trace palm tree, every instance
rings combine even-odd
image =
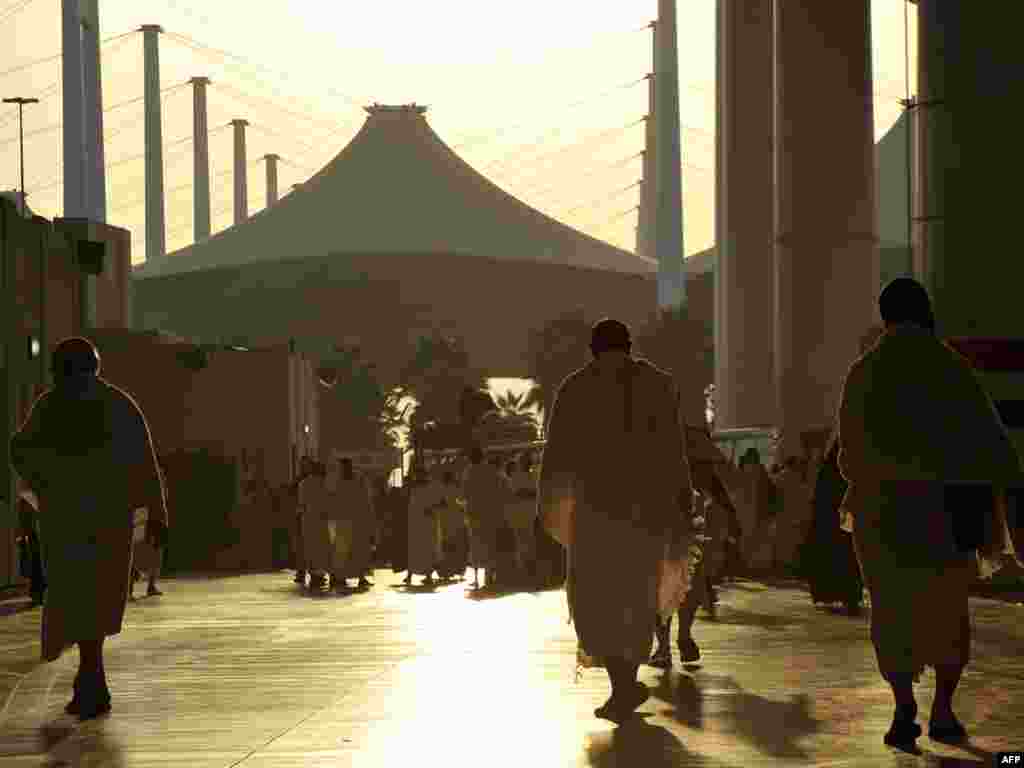
[[[488,442],[522,442],[533,441],[538,438],[538,420],[529,401],[528,394],[516,394],[508,390],[504,395],[499,395],[495,402],[497,410],[485,415],[482,421],[482,431],[487,437]]]
[[[529,332],[527,346],[530,377],[535,383],[526,398],[526,402],[539,408],[546,422],[558,387],[569,374],[585,365],[588,359],[591,325],[583,309],[577,308],[552,319],[541,327]]]
[[[409,417],[410,441],[414,451],[420,446],[427,431],[432,433],[432,441],[443,435],[445,441],[456,442],[451,447],[459,447],[469,439],[470,425],[466,423],[468,414],[471,418],[481,409],[477,395],[467,398],[467,394],[485,390],[485,378],[472,368],[463,341],[459,338],[435,334],[419,337],[409,363],[404,368],[401,375],[401,390],[417,402]],[[483,410],[493,409],[493,403],[487,402]]]
[[[389,448],[397,446],[398,430],[403,425],[405,413],[400,407],[401,391],[382,384],[372,362],[364,360],[358,348],[335,346],[323,356],[317,369],[317,376],[324,389],[321,398],[321,410],[331,422],[331,430],[343,440],[345,448]]]

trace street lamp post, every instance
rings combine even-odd
[[[3,103],[14,104],[18,104],[19,114],[19,137],[20,159],[20,177],[21,187],[20,212],[23,217],[26,210],[25,173],[24,148],[23,113],[23,109],[26,104],[36,104],[40,101],[35,98],[14,97],[3,99]]]

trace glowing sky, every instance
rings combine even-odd
[[[433,128],[470,163],[523,200],[584,231],[632,251],[639,190],[620,191],[641,177],[642,124],[624,128],[647,113],[647,84],[635,82],[651,69],[650,33],[641,29],[655,16],[656,1],[520,0],[510,3],[451,0],[345,3],[316,0],[216,0],[101,0],[101,37],[108,38],[149,23],[271,70],[273,74],[195,50],[166,34],[161,41],[162,83],[169,87],[201,74],[213,78],[209,99],[211,130],[237,117],[251,121],[248,138],[250,214],[264,207],[264,154],[282,154],[281,194],[328,162],[357,131],[365,116],[357,106],[371,102],[427,104]],[[687,255],[705,249],[713,240],[714,140],[714,0],[679,0],[679,28],[685,241]],[[0,76],[2,96],[43,96],[43,103],[26,111],[26,157],[29,204],[43,216],[61,215],[59,64],[59,60]],[[108,220],[133,231],[133,261],[144,258],[142,101],[106,113],[108,177]],[[192,242],[191,90],[185,87],[165,93],[164,119],[167,244],[169,252]],[[0,0],[0,73],[60,51],[60,0],[26,0]],[[879,136],[897,119],[905,89],[904,0],[873,0],[876,132]],[[142,95],[142,37],[134,35],[104,46],[104,104],[117,105]],[[214,231],[231,225],[231,130],[220,129],[210,139]],[[10,107],[0,115],[0,190],[18,185],[17,124]],[[915,27],[910,19],[912,72]]]

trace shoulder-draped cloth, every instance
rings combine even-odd
[[[550,415],[538,486],[538,515],[549,533],[567,549],[567,595],[570,621],[574,623],[579,640],[579,661],[583,666],[600,665],[606,657],[619,656],[641,664],[649,657],[657,613],[670,614],[682,601],[689,586],[689,547],[693,543],[691,479],[679,417],[679,399],[671,376],[647,362],[629,358],[620,369],[607,368],[598,360],[568,376],[559,388]]]
[[[11,464],[39,499],[41,536],[46,553],[49,581],[42,623],[42,660],[55,661],[69,645],[120,633],[131,578],[133,510],[144,506],[154,518],[167,520],[165,493],[150,432],[142,411],[129,394],[95,376],[75,383],[46,391],[35,402],[23,427],[11,440]]]
[[[1021,462],[992,402],[967,360],[926,330],[899,325],[888,331],[878,344],[853,364],[845,380],[839,414],[839,468],[849,484],[842,503],[847,523],[852,523],[856,552],[872,601],[872,636],[882,676],[919,675],[925,666],[967,664],[971,640],[966,591],[977,570],[976,556],[955,546],[954,521],[974,514],[982,519],[984,537],[975,555],[986,562],[1001,555],[1010,543],[1002,503],[956,504],[947,492],[951,487],[974,485],[993,489],[996,500],[1004,497],[1002,490],[1019,482]]]

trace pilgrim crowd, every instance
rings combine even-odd
[[[902,277],[889,284],[878,299],[882,326],[866,337],[846,376],[834,430],[817,448],[767,467],[755,448],[744,453],[737,468],[722,460],[706,432],[683,425],[673,376],[631,353],[630,330],[617,320],[604,320],[593,327],[590,362],[564,380],[551,407],[540,467],[527,451],[509,462],[473,447],[464,458],[415,465],[404,488],[371,487],[347,459],[326,463],[304,458],[298,478],[286,489],[296,580],[312,591],[368,589],[373,568],[387,563],[415,589],[468,577],[477,589],[534,589],[564,585],[578,642],[577,665],[606,669],[612,694],[594,715],[622,724],[649,696],[637,675],[640,665],[672,666],[671,627],[677,621],[676,647],[683,662],[701,657],[691,630],[699,607],[715,616],[715,583],[727,572],[783,567],[808,581],[814,602],[840,602],[857,615],[866,589],[871,604],[870,633],[880,674],[891,688],[896,709],[884,743],[909,749],[921,735],[913,686],[926,666],[935,669],[936,691],[928,725],[931,740],[961,744],[968,736],[953,710],[953,697],[972,652],[967,589],[976,576],[1015,562],[1006,517],[1006,491],[1020,486],[1020,462],[1006,429],[968,362],[937,337],[929,297],[919,283]],[[12,463],[27,487],[25,527],[34,600],[43,603],[42,658],[51,662],[73,644],[81,653],[69,711],[87,719],[109,711],[111,700],[103,665],[103,640],[119,633],[135,570],[156,571],[147,560],[165,544],[168,525],[162,478],[144,416],[131,397],[99,377],[99,356],[88,341],[73,338],[60,344],[53,357],[55,387],[40,397],[11,445]],[[132,510],[149,510],[141,527]]]

